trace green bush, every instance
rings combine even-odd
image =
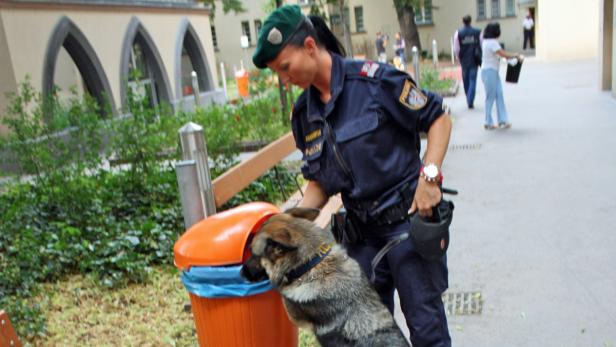
[[[53,193],[53,187],[62,187],[68,181],[83,174],[86,169],[98,166],[101,161],[99,153],[102,149],[101,133],[105,131],[105,124],[100,117],[100,111],[95,101],[87,96],[80,100],[75,95],[68,104],[62,104],[53,93],[50,97],[44,98],[34,90],[28,76],[18,87],[18,91],[8,95],[10,103],[2,120],[12,132],[2,145],[14,153],[18,159],[17,163],[23,173],[31,174],[39,186],[49,189],[48,193]],[[61,126],[71,126],[68,128],[61,128]]]
[[[450,79],[439,79],[439,74],[438,70],[431,68],[423,68],[421,71],[421,75],[420,84],[422,89],[424,89],[435,92],[439,92],[448,91],[453,85],[454,81]]]

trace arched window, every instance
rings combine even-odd
[[[175,66],[176,82],[176,97],[180,99],[185,96],[193,95],[192,79],[191,75],[192,71],[196,72],[200,92],[206,92],[214,89],[211,73],[201,42],[195,30],[185,17],[180,24],[176,41],[176,62]]]
[[[133,17],[128,25],[123,44],[120,68],[120,87],[123,108],[127,108],[127,87],[130,87],[135,94],[142,96],[147,96],[151,105],[156,105],[162,102],[171,103],[171,96],[168,80],[161,57],[151,37],[137,18]]]
[[[111,111],[115,109],[110,87],[102,66],[94,50],[78,27],[67,17],[63,15],[55,26],[47,46],[43,70],[43,82],[42,89],[43,95],[50,95],[57,85],[62,89],[61,93],[68,93],[67,89],[75,87],[78,94],[88,93],[98,102],[102,114],[104,115],[109,104]]]

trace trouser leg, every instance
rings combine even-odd
[[[451,347],[451,340],[447,325],[447,321],[441,297],[448,286],[448,271],[446,263],[446,256],[436,261],[424,260],[415,250],[411,240],[407,240],[391,250],[386,257],[397,290],[400,298],[401,307],[411,334],[411,341],[415,347]],[[409,223],[402,223],[399,228],[399,233],[410,229]]]
[[[496,98],[496,88],[494,80],[494,75],[498,76],[497,75],[495,70],[489,69],[482,69],[481,75],[486,95],[485,108],[485,125],[492,126],[492,118],[491,114],[492,112],[492,108]]]
[[[468,98],[469,86],[469,67],[464,65],[461,67],[462,73],[463,86],[464,88],[465,94]]]
[[[389,267],[389,264],[385,261],[381,261],[375,270],[375,282],[373,285],[379,295],[381,300],[392,314],[393,316],[394,308],[394,286]],[[371,263],[374,257],[386,242],[380,243],[376,242],[373,244],[367,244],[363,243],[355,244],[345,244],[344,246],[347,250],[348,255],[357,261],[364,272],[369,276],[371,271]]]
[[[499,124],[503,124],[508,123],[508,116],[504,101],[504,96],[501,79],[496,73],[496,102],[498,122]]]
[[[474,66],[468,69],[468,85],[467,100],[467,104],[469,107],[473,107],[475,98],[476,88],[478,67]]]
[[[447,325],[447,321],[442,301],[440,296],[448,287],[446,257],[436,261],[429,261],[422,259],[414,249],[411,241],[407,240],[392,249],[381,261],[377,268],[375,286],[386,306],[393,312],[393,298],[394,284],[400,296],[401,308],[411,335],[411,341],[415,347],[451,347],[451,340]],[[363,244],[346,246],[350,256],[357,260],[362,268],[366,273],[370,272],[370,264],[374,256],[388,240],[408,231],[410,227],[408,221],[399,224],[386,231],[382,231],[378,238],[368,239]]]

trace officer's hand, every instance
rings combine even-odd
[[[441,191],[437,183],[430,183],[420,178],[418,181],[418,183],[412,204],[409,213],[413,214],[418,208],[420,216],[424,217],[428,217],[432,215],[432,208],[437,205],[440,201],[442,197]]]

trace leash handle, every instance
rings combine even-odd
[[[371,263],[371,273],[369,278],[370,282],[374,284],[375,278],[375,273],[376,267],[382,259],[390,250],[409,238],[409,232],[400,235],[395,239],[390,240],[380,251],[376,254]]]

